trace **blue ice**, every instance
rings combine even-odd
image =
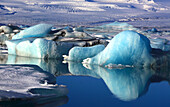
[[[149,39],[143,35],[138,33],[134,31],[124,31],[120,33],[113,38],[104,50],[95,56],[91,58],[88,58],[83,61],[83,63],[93,64],[102,65],[100,66],[105,66],[111,64],[119,64],[126,65],[143,66],[147,66],[152,62],[152,58],[150,53],[152,49],[151,48]]]
[[[24,38],[26,39],[21,39],[6,41],[6,44],[8,48],[8,54],[12,54],[14,55],[30,57],[41,58],[46,58],[44,59],[52,58],[56,58],[61,59],[63,54],[68,54],[69,51],[73,46],[69,44],[65,43],[61,43],[55,44],[57,43],[53,41],[40,38]]]
[[[151,47],[157,49],[161,49],[163,51],[170,51],[170,42],[166,39],[161,38],[157,38],[155,39],[150,39],[151,41]]]
[[[53,25],[49,24],[39,24],[28,28],[13,36],[12,39],[19,39],[23,38],[36,37],[43,37],[48,36],[46,35],[50,32]]]
[[[67,60],[76,61],[81,62],[85,59],[89,57],[92,57],[96,55],[102,51],[104,50],[105,46],[103,45],[95,45],[97,46],[87,47],[73,47],[69,52],[69,56]]]

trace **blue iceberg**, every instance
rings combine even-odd
[[[26,39],[21,39],[6,41],[6,44],[8,48],[8,54],[12,54],[14,55],[30,57],[39,58],[46,58],[44,59],[54,58],[61,59],[63,54],[68,54],[69,51],[73,46],[67,43],[57,43],[53,41],[40,38],[24,38]]]
[[[12,39],[19,39],[23,38],[36,37],[43,37],[48,36],[46,35],[50,32],[53,25],[49,24],[39,24],[28,28],[13,36]]]
[[[134,31],[124,31],[120,33],[113,38],[104,50],[95,56],[91,58],[88,58],[83,61],[83,63],[92,64],[96,64],[101,66],[105,66],[111,64],[119,64],[126,65],[143,66],[147,66],[151,63],[153,58],[152,57],[150,53],[152,49],[150,45],[150,42],[148,38],[143,35],[138,33]]]
[[[73,47],[69,52],[69,56],[67,57],[63,56],[65,57],[65,60],[78,61],[79,62],[80,61],[81,62],[85,59],[89,57],[92,57],[96,55],[102,51],[104,50],[105,46],[103,45],[95,45],[97,46],[87,47]]]

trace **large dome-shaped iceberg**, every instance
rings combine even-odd
[[[133,65],[136,66],[147,66],[151,64],[153,60],[151,55],[150,53],[152,49],[151,48],[149,39],[143,35],[138,33],[134,31],[124,31],[120,33],[113,38],[104,50],[95,56],[91,58],[88,58],[83,61],[83,63],[94,64],[96,64],[102,66],[106,66],[112,64]]]

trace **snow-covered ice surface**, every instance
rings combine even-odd
[[[1,101],[15,99],[22,99],[24,100],[32,98],[45,97],[57,97],[66,96],[68,92],[67,88],[60,86],[56,85],[56,77],[51,74],[47,72],[42,70],[42,69],[35,65],[22,65],[24,64],[18,65],[11,65],[1,64],[0,67],[0,85],[1,83],[0,92],[0,99]],[[52,85],[49,85],[47,84],[51,84]]]
[[[1,0],[0,5],[0,23],[6,23],[4,24],[11,23],[16,24],[33,25],[44,22],[51,24],[54,24],[58,26],[61,25],[93,25],[106,23],[116,21],[121,21],[131,23],[132,25],[139,26],[144,26],[155,27],[153,26],[162,27],[169,27],[170,23],[169,21],[170,17],[170,10],[169,12],[170,6],[170,1],[168,0],[104,0],[50,0],[7,0]]]

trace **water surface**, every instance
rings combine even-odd
[[[53,107],[57,106],[68,107],[110,107],[117,106],[115,107],[129,106],[134,107],[138,106],[143,107],[143,106],[168,107],[170,106],[170,72],[168,66],[164,69],[159,70],[147,69],[129,68],[121,69],[109,69],[97,66],[90,66],[84,65],[80,63],[68,62],[67,64],[63,64],[61,60],[45,60],[30,58],[11,56],[13,55],[4,55],[0,63],[7,64],[20,64],[37,65],[46,71],[56,76],[56,83],[60,85],[62,84],[67,86],[69,92],[68,96],[57,99],[58,98],[44,99],[33,99],[29,102],[27,101],[17,100],[17,102],[10,101],[6,102],[0,102],[2,106],[6,105],[11,106],[22,106],[25,104],[32,104],[32,106],[49,106]],[[46,103],[39,103],[44,102]]]

